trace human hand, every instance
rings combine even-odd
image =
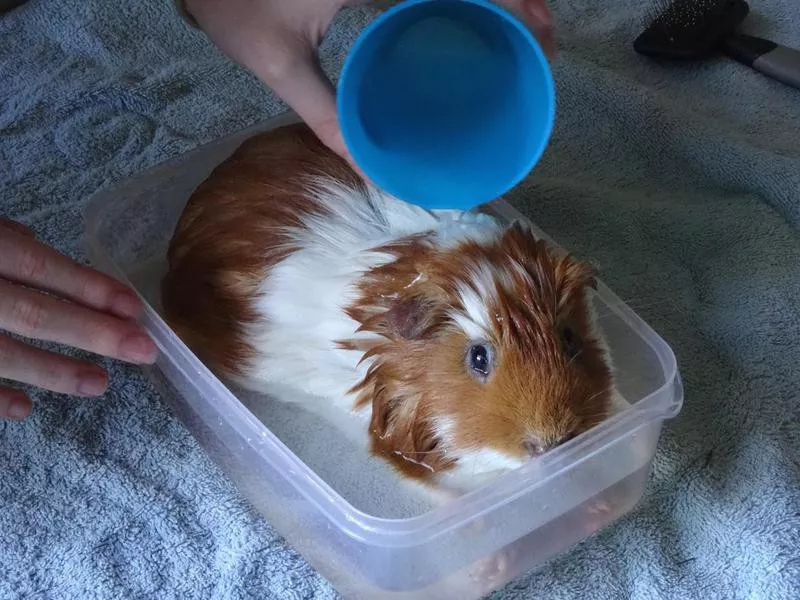
[[[157,347],[134,320],[143,307],[137,296],[116,280],[90,268],[81,265],[36,240],[29,228],[0,216],[0,382],[4,379],[35,386],[61,393],[83,396],[98,396],[106,390],[108,382],[107,374],[97,365],[36,348],[2,333],[3,331],[30,339],[60,343],[109,357],[135,363],[151,363],[156,359]],[[31,401],[23,391],[4,386],[0,383],[0,418],[22,419],[31,412]]]
[[[316,51],[334,17],[343,6],[369,3],[362,0],[184,0],[185,9],[198,25],[223,52],[255,74],[296,112],[325,144],[355,166],[346,148],[339,128],[333,86],[324,74],[317,59]],[[526,24],[537,37],[548,55],[552,56],[555,50],[551,16],[545,0],[497,0],[498,4],[505,6]]]

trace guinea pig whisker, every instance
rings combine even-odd
[[[640,301],[630,301],[622,300],[614,302],[604,302],[605,305],[610,308],[611,307],[624,305],[628,306],[632,308],[639,308],[653,306],[658,306],[670,303],[670,300],[666,299],[658,299],[660,300]]]
[[[624,304],[628,306],[637,308],[651,306],[657,306],[673,302],[667,298],[662,298],[660,299],[638,299],[622,300],[615,302],[608,303],[609,306],[612,306]]]
[[[443,456],[449,453],[445,450],[441,449],[437,449],[428,451],[423,451],[405,450],[400,450],[394,451],[401,454],[414,455],[427,455],[437,453],[442,454]]]
[[[603,394],[607,393],[609,392],[609,388],[607,387],[594,394],[587,399],[587,402],[590,402]]]
[[[615,314],[611,307],[625,305],[634,310],[640,310],[660,306],[671,303],[668,299],[663,299],[661,300],[655,300],[648,302],[641,302],[641,303],[623,300],[617,302],[605,303],[597,313],[597,318],[603,318]]]
[[[393,453],[401,458],[406,461],[423,467],[427,469],[431,472],[435,472],[435,470],[432,466],[411,457],[404,453],[400,451],[394,451]]]

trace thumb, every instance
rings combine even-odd
[[[344,142],[339,126],[334,87],[323,71],[311,49],[306,49],[302,52],[293,52],[289,65],[284,68],[276,69],[273,64],[261,65],[257,63],[250,66],[255,74],[293,109],[323,143],[347,161],[362,176],[364,175],[354,162]]]
[[[553,19],[546,0],[498,0],[498,2],[522,20],[536,37],[547,55],[552,58],[555,54],[556,48],[553,26]]]

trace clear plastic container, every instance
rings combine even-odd
[[[145,369],[173,410],[255,507],[344,597],[369,600],[419,598],[468,600],[482,596],[535,567],[628,512],[642,496],[663,421],[678,414],[684,397],[675,358],[667,344],[601,282],[594,300],[613,355],[620,392],[629,403],[604,423],[518,470],[498,478],[482,488],[438,507],[419,506],[385,508],[382,502],[394,495],[384,474],[373,468],[376,460],[345,466],[358,452],[348,452],[345,444],[335,450],[314,451],[297,444],[299,438],[332,439],[323,435],[296,435],[297,430],[318,425],[291,422],[294,412],[262,398],[249,398],[226,387],[190,352],[159,316],[158,290],[168,243],[185,203],[198,184],[248,136],[296,120],[291,113],[207,145],[96,194],[88,204],[86,242],[90,258],[98,268],[134,286],[148,303],[143,322],[162,352],[156,365]],[[523,218],[502,200],[491,207],[491,212],[507,220]],[[337,473],[349,470],[371,480],[346,483],[334,480]],[[370,501],[358,495],[362,488],[370,488]]]

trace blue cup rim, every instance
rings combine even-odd
[[[482,202],[472,203],[468,208],[473,208],[493,201],[501,197],[524,180],[539,162],[548,146],[553,131],[556,111],[555,86],[549,61],[537,39],[524,23],[508,10],[488,0],[404,0],[385,11],[366,26],[352,46],[345,59],[338,81],[336,102],[338,123],[344,143],[353,160],[372,182],[387,193],[407,202],[424,206],[413,200],[407,199],[400,193],[378,173],[371,173],[368,167],[368,161],[364,161],[358,146],[354,147],[347,142],[353,138],[350,134],[355,122],[347,116],[350,112],[344,108],[345,96],[342,91],[348,84],[348,80],[355,58],[365,41],[397,13],[417,5],[448,1],[455,1],[471,4],[489,10],[515,27],[533,49],[541,69],[546,91],[547,111],[546,122],[542,130],[538,144],[528,160],[514,178],[510,178],[507,183]],[[466,205],[462,204],[455,209],[465,209]]]

